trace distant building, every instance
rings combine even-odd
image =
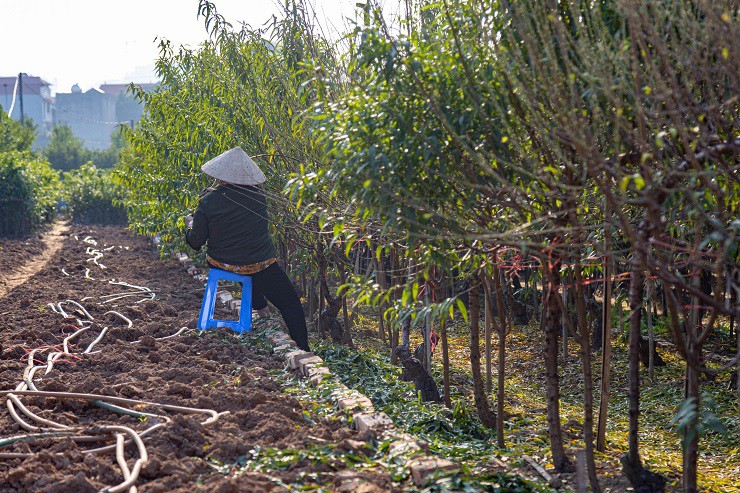
[[[109,147],[111,143],[110,137],[118,129],[119,125],[128,125],[139,121],[144,107],[127,93],[129,84],[102,84],[99,89],[91,89],[83,93],[76,83],[72,88],[71,93],[56,93],[56,117],[55,124],[68,125],[76,136],[83,140],[85,146],[91,149],[104,149]],[[145,91],[151,91],[157,85],[153,84],[139,84]]]
[[[130,122],[138,122],[141,118],[143,111],[143,105],[136,100],[128,91],[131,84],[125,84],[119,83],[117,84],[103,84],[99,87],[102,92],[116,96],[116,114],[119,121]],[[149,92],[155,89],[157,84],[134,84],[145,91]]]
[[[51,95],[50,84],[41,78],[23,74],[22,81],[23,114],[26,120],[31,120],[37,128],[37,137],[34,143],[34,147],[44,147],[49,141],[49,135],[54,123],[54,100]],[[0,77],[0,103],[6,113],[13,107],[11,117],[17,121],[21,120],[21,94],[20,87],[16,88],[17,76]],[[13,106],[13,99],[14,89],[16,90],[15,105]]]
[[[117,96],[128,91],[130,84],[126,83],[120,83],[110,84],[106,83],[101,85],[100,86],[100,90],[105,93],[115,95]],[[152,91],[157,85],[157,84],[148,83],[150,84],[143,83],[145,84],[135,84],[135,86],[140,87],[145,91],[148,92]]]
[[[34,147],[45,147],[48,143],[53,125],[68,125],[75,136],[81,139],[86,147],[92,149],[107,149],[111,143],[111,136],[120,126],[138,122],[142,116],[143,106],[128,93],[129,84],[102,84],[99,89],[93,89],[83,92],[76,83],[69,93],[57,93],[55,98],[51,96],[51,84],[38,77],[23,75],[23,108],[25,118],[37,126],[37,137],[34,143]],[[0,104],[7,113],[13,104],[13,95],[18,76],[0,77]],[[20,100],[22,91],[16,90],[15,103],[12,114],[13,119],[20,121],[21,117]],[[157,84],[136,84],[148,92],[154,90]]]
[[[111,142],[110,137],[119,125],[119,121],[116,114],[116,96],[105,93],[97,89],[91,89],[83,93],[76,83],[72,88],[71,93],[56,93],[56,119],[55,124],[62,125],[68,125],[76,136],[81,139],[86,147],[92,149],[105,149],[109,147]]]

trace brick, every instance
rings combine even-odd
[[[308,372],[307,376],[312,377],[319,374],[328,375],[330,375],[330,372],[328,368],[324,366],[316,366],[308,368]]]
[[[300,354],[304,354],[307,352],[302,350],[296,349],[296,350],[289,352],[284,355],[284,358],[286,362],[290,362],[290,358],[294,355]]]
[[[378,486],[361,477],[355,472],[343,471],[335,475],[334,486],[331,490],[337,493],[384,493],[390,490]]]
[[[393,422],[387,414],[382,412],[376,413],[362,413],[354,415],[354,421],[358,431],[362,433],[368,430],[378,431],[378,430],[390,428],[394,426]]]
[[[310,357],[302,359],[299,364],[301,372],[304,376],[308,376],[308,369],[323,364],[323,360],[319,357],[314,355]]]
[[[346,386],[342,384],[337,384],[339,385],[330,392],[330,400],[335,403],[341,399],[351,397],[351,393]]]
[[[289,352],[285,355],[285,359],[290,365],[291,369],[298,369],[301,360],[305,358],[312,357],[313,353],[301,350],[297,350]]]
[[[315,363],[310,363],[306,365],[301,367],[301,374],[305,377],[309,377],[313,375],[309,371],[315,368],[320,367],[321,364]]]
[[[390,443],[389,449],[389,453],[390,457],[398,457],[403,455],[408,456],[413,455],[422,450],[418,443],[411,436],[411,439],[402,438],[394,441]]]
[[[285,359],[285,354],[291,351],[295,350],[295,345],[285,344],[273,349],[273,355],[272,353],[273,358],[277,360],[277,361],[281,361]]]
[[[280,338],[270,339],[270,342],[272,342],[273,346],[281,346],[285,344],[289,344],[293,342],[291,338],[287,337],[288,338]]]
[[[278,342],[278,341],[290,339],[289,335],[281,331],[275,329],[274,333],[269,335],[268,337],[274,342]]]
[[[374,411],[374,407],[371,401],[367,397],[363,396],[351,396],[343,399],[339,399],[338,404],[339,409],[348,411],[360,408],[367,411],[372,412]]]
[[[433,473],[439,471],[451,471],[459,468],[458,466],[449,460],[440,458],[429,458],[425,459],[420,459],[409,461],[409,468],[411,472],[412,479],[417,486],[422,486],[427,483],[427,478]]]
[[[292,340],[280,345],[273,348],[273,351],[277,353],[280,352],[284,354],[293,350],[295,350],[296,344]]]
[[[328,374],[315,374],[309,378],[310,382],[313,387],[317,387],[323,380],[329,376]]]

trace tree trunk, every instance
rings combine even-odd
[[[565,311],[561,311],[561,337],[563,362],[567,362],[569,358],[568,341],[568,325],[565,318],[569,316],[567,312],[568,306],[568,286],[567,288],[568,278],[566,273],[566,278],[564,279],[564,283],[561,287],[562,291],[562,300]]]
[[[324,300],[323,291],[319,285],[318,294],[318,298],[319,304],[317,318],[318,331],[319,335],[319,339],[322,340],[325,338],[324,329],[321,319],[321,314],[324,308]],[[321,274],[320,272],[318,278],[321,279]],[[321,282],[319,279],[319,283]]]
[[[485,275],[486,280],[485,285],[486,286],[485,293],[484,313],[485,341],[486,378],[486,392],[490,394],[492,391],[492,371],[491,354],[492,336],[491,332],[492,316],[492,305],[490,291],[488,287],[490,281],[488,275]]]
[[[608,416],[608,405],[611,394],[610,388],[612,350],[611,335],[611,264],[610,259],[605,258],[603,270],[604,272],[604,284],[603,289],[604,293],[602,323],[602,362],[600,390],[601,397],[600,402],[597,437],[597,443],[596,447],[598,451],[604,452],[606,445],[606,427]]]
[[[306,275],[305,270],[304,268],[301,268],[300,275],[300,279],[302,295],[308,300],[309,300],[309,308],[310,306],[310,297],[308,292]]]
[[[593,382],[591,362],[590,328],[587,319],[583,289],[584,285],[580,258],[576,258],[573,293],[577,312],[580,331],[579,339],[584,385],[584,426],[583,424],[586,461],[589,480],[593,492],[599,493],[601,489],[596,472],[594,452],[593,433]]]
[[[398,346],[398,340],[399,332],[397,319],[394,319],[389,325],[389,331],[391,354],[391,363],[395,365],[398,363],[398,357],[395,352],[395,350]],[[389,286],[395,286],[395,279],[392,273],[397,272],[398,267],[397,254],[395,249],[391,248],[389,253],[390,259],[390,273]]]
[[[355,347],[353,340],[348,313],[346,296],[342,296],[342,301],[343,317],[345,325],[344,330],[345,328],[342,343],[348,345],[349,347],[354,349]]]
[[[651,384],[654,384],[655,344],[655,339],[653,323],[653,316],[651,308],[652,302],[652,280],[646,280],[647,302],[646,308],[649,343],[648,368],[648,377]]]
[[[378,308],[379,312],[379,339],[380,337],[382,343],[386,343],[385,331],[384,324],[384,309],[382,300],[379,304]]]
[[[735,266],[728,274],[728,277],[731,278],[730,285],[730,303],[734,303],[738,306],[740,306],[740,267]],[[737,359],[737,373],[736,377],[737,391],[737,401],[739,411],[740,409],[740,326],[735,328]],[[738,426],[740,429],[740,419],[738,419]],[[738,324],[736,316],[736,323]]]
[[[348,315],[347,302],[346,295],[342,295],[342,305],[344,325],[344,331],[342,339],[342,344],[345,344],[354,349],[355,347],[353,340],[352,333],[350,325],[350,320]],[[339,264],[340,274],[345,281],[346,282],[348,280],[347,276],[347,272],[345,266],[341,260],[337,263]]]
[[[373,256],[375,263],[376,281],[382,290],[388,289],[386,276],[382,260],[377,257]],[[379,336],[382,342],[386,343],[384,321],[384,304],[382,300],[379,303]],[[388,338],[390,341],[390,333]]]
[[[450,373],[449,350],[447,331],[447,322],[443,318],[440,322],[440,335],[442,351],[443,374],[444,400],[445,406],[448,408],[452,408],[450,392]],[[446,273],[442,273],[441,292],[441,297],[444,298],[447,294],[448,286]]]
[[[629,318],[629,350],[628,354],[629,372],[629,385],[628,389],[629,407],[629,421],[628,452],[621,457],[623,467],[622,472],[628,479],[636,491],[655,492],[663,492],[665,481],[663,477],[644,468],[641,463],[638,446],[639,416],[640,411],[639,404],[640,379],[639,375],[640,353],[639,348],[641,337],[641,317],[645,276],[644,274],[648,237],[645,226],[641,225],[637,233],[637,238],[631,264],[631,272],[629,296],[630,313]]]
[[[431,317],[428,312],[425,318],[423,328],[423,343],[424,341],[423,367],[427,372],[431,373],[431,334],[432,326]],[[428,306],[430,300],[429,297],[429,291],[430,287],[428,283],[425,287],[424,294],[425,304]]]
[[[690,362],[701,353],[701,348],[694,345],[695,337],[690,337],[688,357],[686,365],[686,376],[685,399],[694,399],[696,406],[696,413],[686,426],[684,432],[689,438],[685,443],[685,447],[683,453],[683,484],[685,493],[696,493],[698,490],[697,485],[698,473],[697,469],[698,451],[698,416],[701,406],[699,388],[699,373]],[[696,330],[696,328],[688,327],[689,330]]]
[[[645,247],[645,243],[637,244],[632,263],[632,268],[630,281],[629,302],[630,309],[629,322],[629,340],[628,363],[629,385],[628,389],[629,411],[628,461],[635,465],[640,464],[638,435],[639,427],[639,400],[640,388],[639,365],[639,344],[641,336],[641,307],[643,299],[644,276],[643,269],[644,264],[643,259],[644,253],[639,250]]]
[[[449,352],[447,332],[447,325],[445,321],[440,322],[440,333],[442,349],[444,392],[444,402],[447,408],[452,408],[450,393],[450,377],[449,356]]]
[[[497,370],[498,374],[497,391],[497,445],[502,448],[505,447],[505,439],[503,430],[504,426],[505,382],[505,360],[506,338],[508,331],[508,327],[506,321],[502,288],[502,280],[497,258],[494,258],[494,265],[495,289],[497,306],[499,313],[499,321],[498,336],[499,340],[498,351],[498,366]]]
[[[545,333],[545,351],[544,355],[546,376],[548,430],[554,466],[556,471],[562,473],[575,471],[574,465],[566,455],[563,447],[559,406],[560,397],[559,388],[558,359],[558,338],[561,322],[561,313],[560,306],[556,297],[560,295],[558,291],[560,283],[560,259],[550,263],[548,258],[543,260],[543,270],[548,269],[542,274],[543,289],[542,312],[541,325]]]
[[[482,424],[487,428],[494,428],[496,424],[495,416],[491,412],[488,403],[484,385],[481,373],[481,365],[479,331],[479,302],[480,286],[477,279],[471,279],[470,300],[469,316],[470,318],[470,358],[474,391],[474,398],[478,416]]]
[[[318,306],[318,299],[316,291],[314,286],[315,284],[315,278],[310,276],[307,280],[306,289],[309,302],[309,317],[313,317],[313,315],[316,311]],[[318,327],[315,328],[317,331]]]

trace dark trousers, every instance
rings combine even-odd
[[[273,304],[280,312],[287,326],[290,337],[294,340],[298,348],[309,351],[306,321],[299,297],[293,285],[282,268],[275,262],[265,269],[251,276],[252,280],[252,308],[258,310],[267,306],[267,301]]]

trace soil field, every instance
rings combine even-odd
[[[61,247],[35,275],[0,298],[0,391],[18,389],[30,367],[40,367],[29,380],[40,391],[103,395],[132,400],[116,402],[133,415],[121,414],[83,399],[66,396],[17,396],[30,413],[51,423],[34,430],[35,421],[15,405],[26,430],[9,413],[3,397],[0,430],[0,492],[92,492],[122,484],[129,468],[134,475],[141,452],[136,443],[125,442],[123,468],[114,451],[90,454],[88,450],[116,444],[115,434],[128,439],[123,427],[144,433],[143,442],[148,459],[135,484],[141,492],[188,492],[287,491],[286,486],[297,481],[318,482],[338,491],[350,491],[331,486],[334,477],[348,474],[352,466],[301,461],[270,472],[247,471],[237,466],[254,448],[270,447],[299,449],[329,443],[350,449],[364,446],[368,440],[338,420],[316,417],[296,399],[283,393],[270,372],[282,371],[283,364],[227,329],[202,333],[191,330],[169,338],[183,326],[194,327],[202,296],[202,287],[174,262],[163,262],[149,241],[116,227],[73,227],[61,237]],[[31,261],[43,248],[36,239],[13,243],[2,242],[0,267]],[[364,472],[364,491],[393,491],[388,475]],[[222,414],[166,409],[138,401],[215,411]],[[69,340],[67,355],[64,351],[64,339],[85,327],[90,328]],[[92,322],[76,305],[65,300],[78,302],[89,312]],[[90,347],[106,326],[110,328],[100,341]],[[109,295],[133,292],[137,294],[119,299]],[[60,429],[60,436],[48,436],[51,428]],[[95,442],[69,437],[92,436]],[[25,437],[8,444],[8,437]],[[54,365],[46,374],[48,360]],[[29,366],[29,354],[35,362]]]
[[[42,234],[18,238],[10,238],[0,237],[0,279],[6,278],[16,267],[30,259],[42,253],[45,248]]]

